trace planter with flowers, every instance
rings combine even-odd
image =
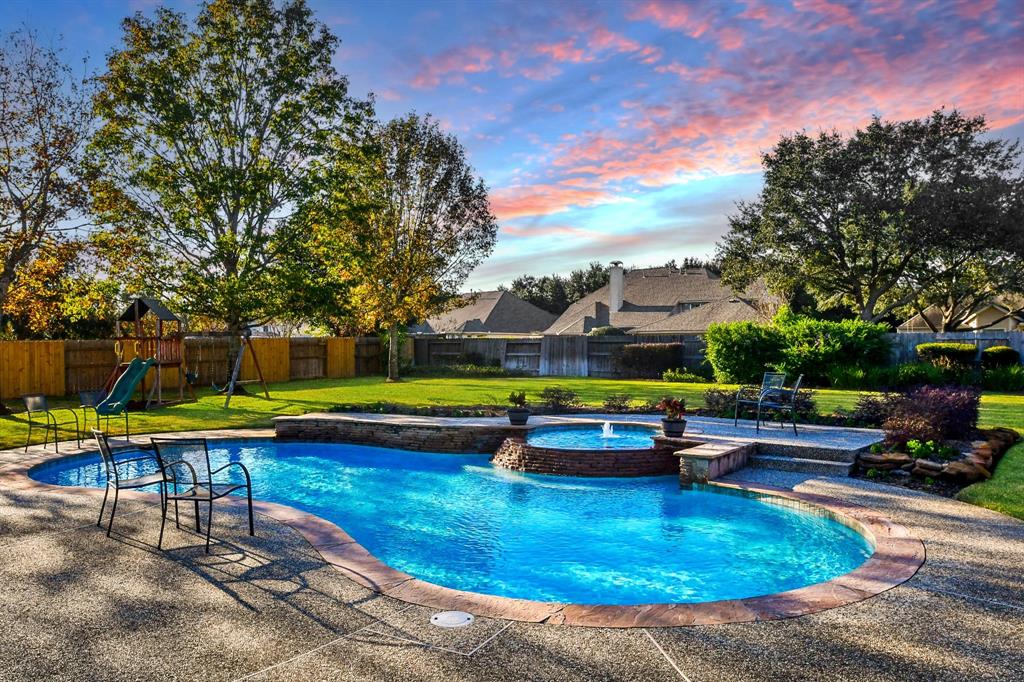
[[[510,424],[514,426],[523,426],[527,424],[531,412],[527,406],[526,395],[524,391],[517,392],[513,391],[509,395],[507,399],[511,406],[507,411]]]
[[[665,412],[665,416],[662,420],[663,432],[666,437],[673,438],[682,438],[686,427],[685,412],[685,400],[665,397],[658,403],[657,408]]]

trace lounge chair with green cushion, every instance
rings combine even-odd
[[[106,417],[106,426],[109,427],[109,420],[111,416],[124,415],[125,425],[125,438],[129,438],[128,411],[128,404],[138,386],[155,362],[154,358],[143,361],[135,357],[114,384],[106,398],[96,405],[95,410],[98,417]]]

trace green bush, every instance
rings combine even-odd
[[[631,403],[631,396],[627,394],[608,394],[603,401],[603,408],[605,412],[618,413],[629,411]]]
[[[981,354],[982,362],[982,366],[987,369],[992,369],[1020,365],[1021,361],[1021,357],[1019,352],[1012,348],[1007,346],[993,346],[983,350]]]
[[[665,370],[662,375],[662,380],[666,382],[695,383],[709,383],[709,378],[690,372],[684,368],[673,369]]]
[[[861,372],[886,364],[890,352],[887,327],[854,319],[837,322],[800,316],[783,309],[770,325],[747,322],[711,325],[705,338],[707,359],[713,368],[716,380],[749,383],[759,382],[765,371],[775,369],[793,376],[803,375],[807,384],[834,383],[838,375],[840,382],[854,385],[863,380]]]
[[[578,393],[569,389],[565,389],[560,387],[546,387],[541,391],[540,396],[543,403],[554,414],[566,412],[581,406],[581,404]]]
[[[982,381],[982,385],[984,389],[992,391],[1004,391],[1009,392],[1024,391],[1024,365],[1014,365],[1016,366],[1002,367],[984,370]]]
[[[592,329],[588,334],[588,336],[621,336],[626,334],[626,332],[618,327],[610,326],[600,326]]]
[[[888,361],[890,351],[887,326],[856,320],[846,320],[839,322],[819,320],[793,314],[784,309],[775,319],[775,324],[782,334],[783,342],[781,361],[776,364],[776,368],[794,377],[804,375],[805,381],[814,384],[824,384],[829,382],[830,373],[841,367],[866,369],[881,366]]]
[[[934,342],[916,345],[916,352],[919,360],[944,368],[963,368],[971,366],[974,362],[977,352],[977,348],[974,344],[949,342]]]
[[[715,379],[720,382],[737,383],[760,383],[764,372],[771,370],[782,361],[784,341],[781,332],[773,326],[751,322],[711,324],[705,335],[706,350],[705,355],[714,372]]]
[[[613,355],[613,363],[617,372],[623,376],[633,378],[660,378],[665,371],[679,366],[682,360],[684,345],[680,343],[646,343],[625,345],[617,349]]]
[[[404,373],[410,376],[429,377],[519,377],[532,376],[529,372],[521,370],[506,369],[499,366],[492,366],[472,364],[450,364],[448,365],[437,365],[415,366],[408,368]]]

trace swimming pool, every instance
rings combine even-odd
[[[345,444],[279,443],[268,441],[212,441],[212,455],[215,462],[242,461],[253,473],[254,497],[295,507],[337,523],[377,558],[423,580],[461,590],[534,600],[600,604],[689,603],[772,594],[831,579],[855,569],[872,553],[865,537],[826,516],[817,515],[739,495],[700,490],[681,490],[675,477],[585,479],[513,473],[490,465],[486,455],[433,454]],[[37,481],[63,485],[102,486],[103,480],[98,457],[49,462],[30,471]]]

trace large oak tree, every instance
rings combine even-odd
[[[213,0],[202,5],[193,23],[182,14],[160,8],[151,19],[138,13],[123,22],[123,45],[111,54],[94,104],[103,124],[90,147],[99,178],[93,185],[94,206],[101,219],[113,228],[110,243],[130,245],[129,259],[119,254],[122,267],[142,271],[155,290],[171,295],[187,314],[220,321],[232,334],[236,353],[239,333],[246,325],[264,323],[281,312],[280,270],[286,265],[280,235],[304,197],[310,167],[329,150],[329,141],[344,138],[352,125],[370,114],[369,105],[349,99],[346,79],[331,66],[339,40],[314,19],[304,0]]]
[[[756,201],[740,204],[719,250],[725,280],[740,290],[758,277],[764,277],[773,291],[786,295],[805,288],[825,305],[847,304],[864,320],[877,321],[933,294],[961,271],[964,263],[990,252],[1006,252],[1007,235],[1021,230],[1020,159],[1016,144],[984,138],[984,118],[965,118],[957,112],[937,111],[927,119],[893,122],[876,119],[848,138],[834,131],[812,136],[802,133],[781,138],[776,147],[763,155],[764,187]]]

